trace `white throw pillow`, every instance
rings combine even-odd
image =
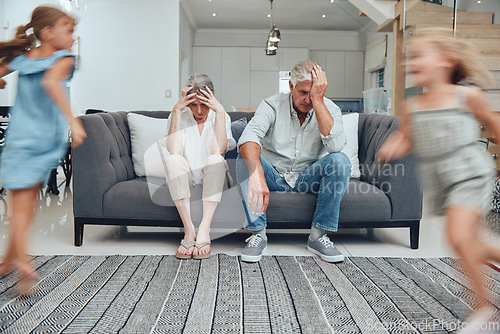
[[[342,152],[346,154],[350,160],[352,166],[351,169],[351,178],[360,178],[361,175],[358,154],[358,129],[359,113],[350,113],[342,115],[342,120],[345,134],[347,139],[347,143]]]
[[[170,154],[166,147],[166,138],[161,138],[161,139],[152,144],[146,151],[144,155],[144,160],[145,174],[147,177],[166,178],[165,163],[166,159]]]
[[[150,117],[133,113],[128,113],[127,116],[129,126],[132,154],[132,160],[135,172],[137,176],[146,176],[146,172],[144,160],[145,154],[149,147],[165,136],[166,136],[167,124],[167,119]]]

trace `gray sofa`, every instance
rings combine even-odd
[[[97,225],[149,226],[182,227],[182,223],[164,182],[156,185],[154,195],[151,191],[152,181],[135,175],[131,157],[131,144],[126,112],[98,112],[91,110],[80,118],[89,136],[83,145],[72,152],[74,201],[74,227],[75,245],[80,246],[83,241],[84,225],[92,224]],[[415,156],[411,155],[382,167],[377,164],[375,154],[391,132],[397,129],[398,118],[393,116],[360,114],[358,132],[361,179],[351,179],[346,193],[341,202],[339,229],[346,228],[373,228],[408,227],[410,231],[410,248],[418,249],[420,219],[422,214],[422,190],[418,176]],[[316,195],[310,194],[271,192],[268,210],[268,229],[309,229],[315,207]],[[229,195],[225,194],[217,211],[233,209],[241,210],[241,201],[236,190]],[[168,117],[169,111],[138,111],[143,115],[160,118]],[[253,113],[234,112],[230,114],[232,121],[245,117],[250,120]],[[236,180],[234,171],[235,159],[227,158],[233,179]],[[242,228],[244,216],[232,216]],[[235,152],[231,152],[228,156],[235,156]]]

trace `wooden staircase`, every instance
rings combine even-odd
[[[477,47],[480,52],[480,58],[496,79],[496,83],[487,87],[485,92],[488,96],[489,102],[494,110],[500,111],[500,25],[492,25],[493,13],[487,12],[470,12],[458,11],[457,16],[457,36],[471,43]],[[416,31],[422,28],[433,27],[442,27],[453,28],[453,8],[430,3],[424,1],[420,1],[407,12],[405,18],[406,34]]]
[[[493,13],[485,12],[471,12],[457,11],[457,36],[471,43],[477,47],[480,53],[480,59],[492,74],[496,82],[483,89],[493,110],[499,112],[499,123],[500,121],[500,25],[496,24],[492,24],[493,20]],[[405,36],[424,28],[435,27],[453,28],[453,9],[448,7],[421,1],[407,11],[405,19]],[[489,149],[492,154],[497,157],[497,167],[500,168],[500,159],[498,159],[498,146],[490,142]],[[493,136],[481,126],[481,136],[486,139]]]

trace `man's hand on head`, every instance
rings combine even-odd
[[[323,97],[325,96],[327,87],[328,85],[325,73],[324,72],[319,65],[315,65],[312,70],[312,87],[310,93],[310,97],[313,104],[320,102],[321,104],[323,101]]]

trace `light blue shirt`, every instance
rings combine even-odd
[[[314,109],[309,111],[303,124],[301,125],[296,112],[293,107],[292,97],[291,93],[281,93],[263,100],[243,132],[238,143],[238,147],[247,142],[255,142],[261,146],[261,154],[263,158],[274,166],[291,187],[295,187],[296,181],[300,173],[312,164],[332,152],[340,152],[344,147],[347,141],[343,130],[341,110],[330,100],[324,98],[324,102],[334,121],[333,125],[328,136],[323,136],[320,132]]]

